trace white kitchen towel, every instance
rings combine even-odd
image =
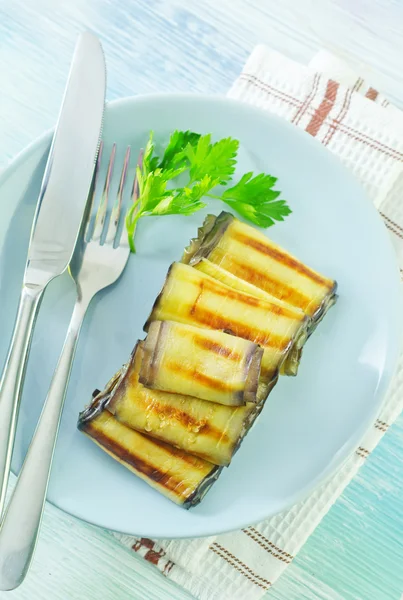
[[[318,139],[331,152],[335,153],[362,183],[379,211],[392,237],[402,269],[403,262],[403,114],[336,57],[322,50],[308,66],[301,65],[263,46],[258,46],[251,55],[242,72],[230,91],[229,96],[261,107],[282,117]],[[243,530],[208,538],[180,540],[154,540],[116,535],[126,545],[155,565],[168,577],[202,600],[257,600],[264,596],[288,565],[332,505],[340,495],[403,408],[403,358],[401,358],[392,384],[378,418],[357,449],[336,475],[302,502],[285,512]]]

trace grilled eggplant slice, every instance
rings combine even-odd
[[[237,406],[244,405],[248,402],[256,402],[263,349],[253,342],[218,331],[203,329],[170,321],[153,321],[150,326],[147,337],[143,345],[144,352],[139,377],[140,383],[148,388],[187,395],[229,406]]]
[[[196,239],[192,240],[181,261],[188,264],[195,264],[202,258],[206,258],[229,272],[293,306],[301,309],[313,319],[312,329],[336,300],[336,282],[321,275],[272,242],[262,233],[253,227],[240,221],[227,212],[222,212],[218,217],[208,216]]]
[[[138,343],[127,366],[111,380],[105,391],[98,396],[98,401],[113,414],[118,421],[131,428],[168,443],[215,464],[227,466],[261,409],[260,405],[249,403],[245,406],[231,407],[183,395],[148,389],[139,383],[139,373],[143,358],[143,343]]]
[[[285,302],[276,298],[263,290],[240,278],[227,271],[217,264],[213,263],[207,259],[202,258],[192,266],[197,269],[232,288],[283,307],[291,306]],[[306,327],[302,329],[300,333],[296,339],[281,368],[281,374],[292,376],[296,376],[297,374],[303,346],[308,337],[311,326],[311,319],[307,319]]]
[[[88,436],[107,453],[155,489],[177,504],[185,508],[189,508],[198,504],[216,480],[222,469],[204,460],[133,430],[118,421],[109,411],[102,408],[103,404],[96,399],[94,403],[79,416],[78,428]]]
[[[290,306],[281,306],[234,289],[214,279],[208,275],[183,263],[175,263],[170,267],[165,284],[155,303],[145,327],[146,332],[153,320],[175,321],[200,327],[224,331],[261,345],[264,349],[261,372],[261,379],[267,383],[274,381],[292,346],[307,326],[307,318],[301,311]]]
[[[274,297],[270,294],[250,283],[234,275],[217,264],[205,258],[192,260],[192,266],[198,270],[208,275],[230,287],[237,290],[267,301],[272,302],[281,306],[290,306],[287,303]]]

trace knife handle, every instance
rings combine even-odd
[[[81,327],[89,301],[78,301],[75,306],[66,338],[38,424],[0,527],[0,591],[11,591],[22,583],[29,569],[37,542],[48,485],[52,461],[66,393]]]
[[[0,516],[3,514],[15,435],[18,415],[29,350],[32,338],[32,334],[40,303],[43,293],[43,287],[32,287],[24,286],[21,294],[17,317],[11,343],[0,383]]]

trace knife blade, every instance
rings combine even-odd
[[[85,211],[101,137],[105,99],[106,69],[103,51],[99,40],[88,32],[81,34],[76,45],[62,104],[48,157],[33,223],[23,284],[13,335],[0,384],[0,517],[3,511],[22,389],[33,330],[43,294],[48,284],[66,270],[71,259]]]

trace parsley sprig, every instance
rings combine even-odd
[[[224,202],[245,219],[261,227],[269,227],[276,221],[281,221],[292,212],[284,200],[279,200],[280,192],[273,189],[277,181],[275,177],[264,173],[254,176],[253,172],[247,172],[233,187],[227,187],[219,194],[212,191],[219,186],[228,186],[235,172],[239,142],[235,139],[228,137],[212,143],[210,134],[202,135],[189,131],[174,130],[161,158],[156,153],[153,133],[152,131],[136,170],[136,187],[137,193],[126,217],[126,224],[131,251],[136,252],[134,240],[137,224],[140,218],[148,216],[158,216],[174,214],[190,215],[206,206],[203,198],[215,198]],[[187,179],[185,185],[179,186],[178,179]]]

